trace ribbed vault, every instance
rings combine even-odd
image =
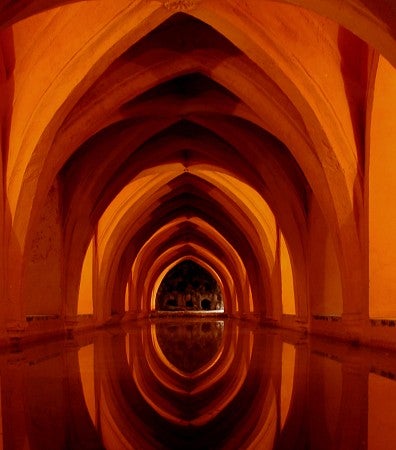
[[[355,319],[368,311],[368,260],[367,186],[370,97],[380,53],[394,63],[396,9],[387,1],[316,2],[312,0],[241,2],[235,0],[175,2],[151,1],[77,2],[36,0],[31,2],[3,2],[0,11],[4,97],[2,155],[4,205],[2,214],[4,251],[2,291],[10,300],[5,308],[6,321],[16,324],[23,322],[26,315],[53,315],[72,323],[80,312],[92,315],[96,325],[126,317],[147,316],[153,309],[156,290],[168,269],[188,258],[204,266],[222,286],[226,313],[239,317],[253,316],[279,324],[289,314],[300,324],[307,324],[312,315],[326,314]]]

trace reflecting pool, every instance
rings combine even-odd
[[[13,350],[1,355],[1,406],[0,449],[134,449],[138,450],[153,449],[297,449],[368,449],[379,450],[396,448],[396,357],[394,353],[367,349],[231,320],[171,318],[160,318],[136,323],[132,325],[71,336],[67,339]]]

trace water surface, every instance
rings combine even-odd
[[[379,450],[396,448],[396,356],[391,352],[369,350],[334,342],[230,320],[171,318],[161,318],[118,328],[110,328],[90,334],[77,335],[67,339],[15,350],[1,355],[1,448],[49,450],[66,449],[232,449],[314,449],[368,449]]]

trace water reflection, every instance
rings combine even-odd
[[[392,449],[396,440],[395,420],[396,384],[396,356],[390,353],[378,352],[317,340],[307,341],[307,337],[225,321],[172,322],[161,319],[154,322],[143,322],[129,329],[111,329],[1,355],[1,444],[4,449],[235,449]]]
[[[169,362],[173,366],[183,372],[191,374],[209,364],[216,359],[216,355],[221,351],[224,327],[224,321],[203,321],[199,319],[195,320],[178,321],[171,321],[163,320],[153,325],[152,332],[154,333],[153,340],[158,342],[159,350]]]

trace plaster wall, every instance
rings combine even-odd
[[[370,318],[396,318],[396,288],[395,265],[396,243],[396,211],[395,205],[396,185],[395,169],[396,157],[396,130],[395,123],[396,85],[396,71],[384,57],[379,57],[372,107],[369,145],[370,149],[369,160],[369,302]]]
[[[341,316],[343,309],[343,296],[339,270],[339,266],[332,239],[322,213],[317,203],[313,199],[310,214],[310,285],[311,315],[337,316]]]
[[[54,315],[58,316],[62,314],[62,293],[63,284],[62,280],[63,256],[62,222],[60,214],[59,203],[59,184],[55,183],[53,187],[50,191],[44,208],[43,208],[33,241],[31,250],[28,255],[25,270],[25,276],[23,282],[23,298],[25,302],[25,312],[27,316],[34,315]]]
[[[294,315],[296,312],[296,308],[294,290],[294,281],[293,272],[288,249],[284,238],[282,234],[280,234],[280,251],[281,267],[282,289],[282,310],[283,314],[289,314]]]
[[[79,293],[78,310],[78,314],[93,314],[93,299],[94,287],[93,289],[94,278],[93,274],[94,268],[94,239],[92,239],[87,250],[84,260],[81,276],[80,286]]]

